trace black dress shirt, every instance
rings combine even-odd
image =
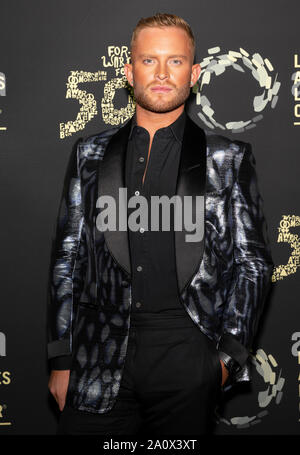
[[[148,130],[136,124],[136,113],[133,117],[127,149],[125,178],[128,201],[131,196],[144,196],[147,202],[148,223],[144,226],[144,230],[134,231],[128,228],[128,236],[131,261],[132,291],[132,305],[131,314],[148,313],[156,313],[188,316],[179,298],[176,270],[175,255],[174,214],[173,204],[170,204],[170,230],[162,230],[162,209],[159,214],[159,227],[157,231],[151,230],[151,195],[160,197],[164,195],[170,198],[175,195],[176,187],[186,115],[184,110],[173,123],[166,127],[158,129],[154,134],[147,166],[147,159],[150,141],[150,136]],[[137,204],[135,208],[128,208],[128,217],[141,205]],[[143,185],[142,180],[146,168],[146,173]],[[141,218],[136,222],[142,226]]]

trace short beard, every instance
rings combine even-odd
[[[190,85],[186,84],[181,88],[177,91],[177,96],[169,101],[164,101],[163,96],[160,101],[153,101],[146,93],[143,89],[139,89],[138,86],[134,86],[134,97],[137,104],[146,110],[156,113],[165,113],[170,112],[176,109],[186,102],[186,101],[190,95]]]

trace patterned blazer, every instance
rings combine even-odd
[[[47,326],[48,358],[68,355],[72,358],[67,403],[76,409],[99,413],[108,412],[112,407],[118,394],[125,360],[129,333],[132,296],[128,234],[126,230],[104,231],[97,230],[96,221],[101,209],[96,206],[99,195],[111,195],[116,202],[118,214],[119,188],[125,188],[125,160],[128,137],[132,119],[123,125],[80,140],[72,153],[66,174],[52,246],[49,280],[49,292]],[[249,356],[271,280],[273,264],[263,210],[263,201],[258,188],[254,157],[249,143],[231,139],[201,128],[187,115],[183,139],[176,193],[180,196],[203,196],[201,223],[204,234],[202,240],[197,242],[185,242],[186,229],[175,231],[176,270],[180,298],[185,309],[198,328],[215,343],[217,360],[219,350],[225,352],[239,363],[241,369],[230,376],[224,385],[229,388],[242,381],[251,381]],[[221,369],[219,359],[214,366]]]

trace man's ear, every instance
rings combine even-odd
[[[132,64],[126,63],[124,66],[124,70],[126,78],[127,78],[128,82],[132,87],[133,83],[133,79]]]
[[[192,85],[195,85],[199,78],[201,72],[201,68],[200,64],[196,64],[192,66]]]

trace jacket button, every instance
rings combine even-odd
[[[128,281],[124,280],[121,282],[121,286],[124,287],[128,287],[129,285]]]

